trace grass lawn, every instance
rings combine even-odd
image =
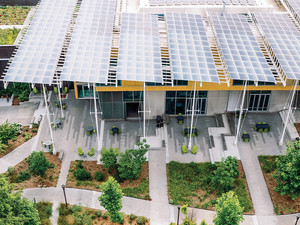
[[[84,181],[80,181],[76,179],[73,172],[76,170],[77,161],[72,161],[71,164],[67,179],[67,187],[85,189],[97,191],[101,191],[100,188],[101,183],[105,182],[111,174],[109,174],[108,170],[101,165],[97,164],[97,161],[83,161],[82,164],[86,170],[90,172],[93,178],[92,180]],[[126,180],[120,184],[120,185],[125,196],[143,199],[149,199],[149,171],[148,162],[143,163],[142,171],[140,177],[136,180]],[[96,171],[101,171],[104,175],[103,181],[98,181],[94,178]]]
[[[29,13],[31,8],[28,6],[1,6],[0,9],[0,25],[22,25],[27,17],[28,13]]]
[[[53,203],[47,202],[39,202],[37,203],[36,204],[36,208],[38,211],[41,224],[42,225],[51,225],[50,216],[51,218],[52,213],[52,209]]]
[[[0,158],[11,152],[16,148],[23,144],[24,143],[29,140],[37,134],[38,128],[34,128],[30,129],[28,126],[24,126],[22,129],[21,135],[20,133],[14,140],[9,140],[8,145],[9,146],[5,148],[3,152],[0,152]]]
[[[14,44],[14,40],[15,41],[17,37],[19,32],[20,32],[20,29],[12,28],[14,29],[0,29],[0,45],[10,45]]]
[[[208,162],[204,163],[181,163],[172,161],[167,165],[168,183],[168,190],[169,200],[171,204],[178,205],[188,204],[191,207],[214,210],[214,206],[218,197],[217,192],[215,191],[211,191],[211,188],[207,181],[208,177],[212,175],[215,168],[214,165]],[[240,160],[238,163],[239,175],[235,182],[235,189],[233,190],[237,196],[242,207],[244,207],[244,214],[254,214],[253,206],[251,200],[247,184],[242,166]]]
[[[262,156],[258,156],[259,161],[262,169],[267,186],[273,203],[274,208],[274,212],[277,214],[288,214],[300,212],[300,198],[299,196],[296,200],[292,200],[289,196],[285,195],[282,196],[274,190],[274,188],[277,184],[275,179],[273,177],[274,172],[276,169],[276,161],[275,163],[276,158],[281,157],[279,156],[260,155]]]
[[[117,225],[117,223],[114,223],[109,220],[108,212],[104,211],[98,210],[80,206],[77,205],[71,206],[67,209],[64,204],[61,204],[59,210],[59,214],[58,225],[73,225],[75,220],[81,220],[86,222],[84,224],[88,224],[87,222],[88,220],[92,220],[92,224],[95,225]],[[150,224],[150,220],[144,217],[142,217],[131,214],[132,215],[124,215],[124,225],[137,224],[144,225],[148,225]],[[79,224],[83,224],[84,223],[77,223]],[[142,223],[137,223],[140,222]]]
[[[7,171],[5,174],[9,179],[7,180],[11,183],[14,184],[14,189],[23,189],[41,187],[56,187],[61,167],[61,162],[58,158],[58,154],[56,155],[52,155],[48,153],[44,153],[47,160],[49,162],[54,164],[54,168],[49,168],[46,172],[44,177],[31,175],[30,179],[24,181],[16,184],[17,178],[19,176],[20,172],[28,171],[28,164],[26,161],[27,158],[15,166],[12,168],[14,168],[14,172],[11,176]]]

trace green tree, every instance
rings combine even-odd
[[[211,178],[211,184],[213,188],[221,193],[224,193],[233,189],[234,189],[234,183],[236,176],[237,178],[239,174],[238,167],[238,162],[237,158],[229,156],[225,159],[223,159],[221,163],[216,164],[217,168],[213,173],[213,175]]]
[[[13,192],[11,187],[3,176],[0,176],[0,224],[3,225],[40,225],[39,216],[38,212],[31,201],[21,196],[21,192]]]
[[[292,144],[288,144],[286,152],[286,155],[280,157],[276,159],[276,163],[277,169],[274,174],[274,178],[275,178],[277,182],[277,186],[273,189],[282,195],[287,195],[291,197],[294,201],[299,196],[300,192],[300,141],[296,141],[296,142]]]
[[[117,157],[119,153],[118,148],[113,149],[112,146],[109,150],[105,148],[102,149],[101,157],[100,161],[102,162],[104,167],[108,169],[110,173],[115,169],[116,169],[117,163]]]
[[[217,204],[215,205],[216,213],[216,214],[213,221],[216,225],[237,225],[244,220],[243,215],[243,209],[240,205],[237,197],[235,196],[233,191],[229,191],[231,192],[223,193],[221,197],[217,199]]]
[[[122,200],[123,194],[119,184],[113,177],[109,177],[109,179],[101,185],[101,187],[102,195],[98,198],[100,202],[101,207],[102,206],[109,212],[111,221],[117,223],[121,223],[123,220],[123,214],[119,213],[122,207]]]
[[[27,161],[29,165],[29,169],[32,174],[35,175],[44,176],[46,171],[49,170],[47,169],[54,166],[54,165],[48,162],[45,156],[43,151],[39,151],[41,152],[32,152],[28,158]]]

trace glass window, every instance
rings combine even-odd
[[[167,91],[166,94],[166,98],[168,98],[175,97],[176,93],[176,91]]]
[[[188,81],[182,80],[174,80],[174,86],[187,86],[188,85]]]

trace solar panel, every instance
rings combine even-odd
[[[163,81],[162,74],[160,42],[159,38],[158,15],[128,13],[122,13],[122,24],[120,34],[120,42],[117,67],[117,80],[123,80],[142,81],[149,82],[157,82],[162,83]]]
[[[152,6],[166,6],[185,5],[223,5],[223,2],[225,2],[227,6],[228,5],[256,5],[256,4],[255,0],[149,0],[149,5]]]
[[[64,40],[65,35],[77,0],[42,0],[26,34],[6,74],[4,81],[11,82],[22,82],[33,83],[52,84],[53,77]]]
[[[232,79],[258,81],[275,82],[273,75],[260,48],[250,27],[246,19],[243,15],[233,14],[227,14],[222,16],[216,13],[214,14],[210,14],[222,52],[224,56],[230,75]]]
[[[166,16],[167,28],[170,54],[173,76],[174,79],[179,80],[202,81],[207,82],[219,82],[219,81],[214,62],[202,19],[200,15],[173,13],[167,13]]]
[[[274,52],[286,75],[290,79],[295,79],[300,80],[300,35],[296,28],[287,15],[281,14],[267,14],[255,13],[255,17],[258,23],[271,46],[271,47]]]
[[[115,12],[116,0],[87,0],[82,1],[79,13],[74,30],[61,75],[61,80],[72,81],[98,83],[107,83],[109,67],[111,46],[112,40],[113,25]]]
[[[298,0],[286,0],[290,5],[295,12],[300,19],[300,1]]]

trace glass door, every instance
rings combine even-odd
[[[248,111],[268,111],[269,101],[270,101],[271,91],[250,91],[249,102]]]

